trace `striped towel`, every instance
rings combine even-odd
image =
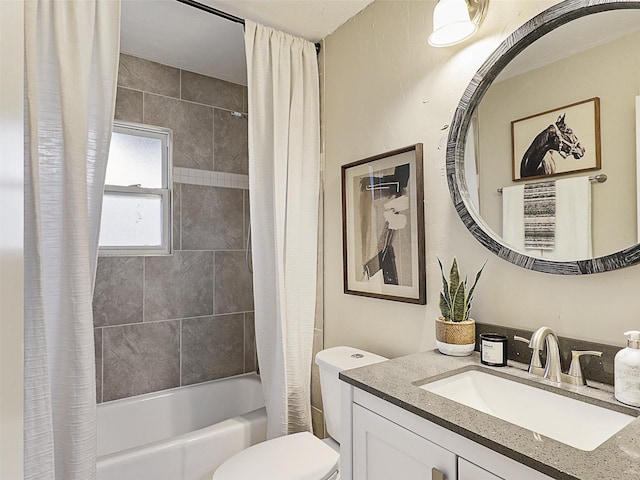
[[[528,184],[525,184],[524,193],[524,247],[547,250],[553,250],[555,246],[556,204],[556,194],[555,181],[547,181]]]

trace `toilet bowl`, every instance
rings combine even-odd
[[[315,360],[320,372],[320,382],[326,426],[330,438],[321,440],[308,432],[297,433],[269,440],[253,446],[235,455],[223,463],[213,475],[212,480],[246,480],[250,479],[271,480],[339,480],[340,388],[339,372],[387,360],[382,356],[345,346],[327,348],[317,353]]]

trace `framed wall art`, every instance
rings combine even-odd
[[[364,159],[342,166],[344,293],[418,304],[426,304],[425,243],[424,225],[422,144],[417,144]]]
[[[513,181],[537,179],[584,171],[601,169],[600,124],[600,102],[598,97],[583,101],[516,120],[511,122],[513,159],[512,157]]]

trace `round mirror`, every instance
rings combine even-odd
[[[483,245],[502,258],[527,269],[560,274],[581,274],[608,271],[640,262],[640,203],[637,193],[640,182],[640,94],[640,1],[602,1],[586,6],[583,1],[569,0],[552,7],[526,23],[505,40],[479,70],[463,95],[453,119],[447,150],[447,173],[450,191],[457,211],[468,229]]]

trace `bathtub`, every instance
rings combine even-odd
[[[210,480],[213,473],[220,464],[236,453],[266,439],[266,416],[259,376],[253,373],[170,390],[102,403],[97,408],[98,451],[97,480]]]

